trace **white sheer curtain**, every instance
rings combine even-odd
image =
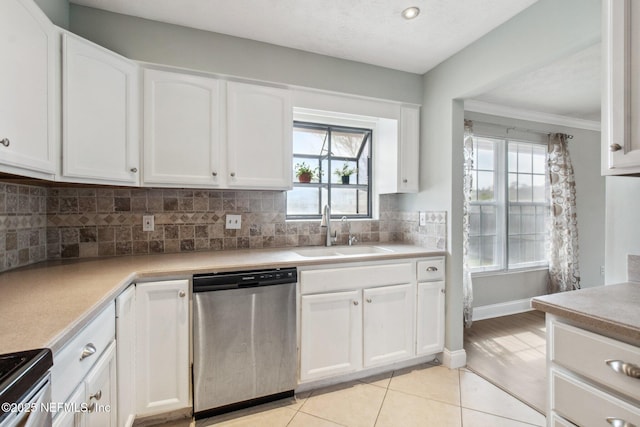
[[[472,306],[473,298],[473,288],[470,270],[468,264],[470,213],[470,209],[471,195],[473,183],[473,174],[472,172],[474,159],[473,134],[473,123],[469,120],[465,120],[464,145],[464,169],[463,190],[464,194],[463,215],[463,307],[464,323],[466,327],[472,326],[472,318],[473,310]]]
[[[568,135],[556,133],[549,136],[548,153],[548,168],[551,196],[549,260],[549,278],[548,289],[550,293],[561,292],[580,288],[580,282],[577,217],[576,202],[576,188],[573,168],[569,154],[567,141]]]

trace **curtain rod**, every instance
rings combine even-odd
[[[527,132],[530,133],[535,133],[550,136],[550,135],[555,132],[547,132],[535,130],[524,128],[515,127],[511,126],[512,127],[506,127],[506,133],[508,134],[510,130],[514,130]],[[571,140],[572,138],[573,140],[573,135],[567,134],[565,134],[567,139]]]

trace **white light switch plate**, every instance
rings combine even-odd
[[[226,217],[226,229],[240,229],[241,227],[241,215],[237,215],[227,214]]]

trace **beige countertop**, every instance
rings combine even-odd
[[[137,280],[188,278],[193,274],[249,269],[303,266],[445,255],[444,252],[409,245],[382,244],[377,246],[391,249],[391,252],[357,255],[325,256],[303,256],[295,252],[311,248],[253,249],[247,250],[198,252],[171,254],[113,257],[109,258],[46,262],[6,272],[0,274],[0,354],[47,347],[56,352],[89,321],[94,317],[131,283]]]
[[[628,343],[633,345],[640,346],[640,283],[622,283],[614,285],[603,286],[537,297],[533,298],[531,304],[533,308],[567,319],[576,325],[593,331]]]

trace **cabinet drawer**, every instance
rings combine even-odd
[[[51,371],[52,375],[52,402],[65,402],[67,398],[89,371],[115,337],[115,305],[111,304],[83,329],[71,339],[69,343],[54,355],[54,364]],[[82,357],[84,349],[95,348],[95,352],[88,356]]]
[[[301,294],[337,291],[341,290],[409,283],[413,281],[415,277],[411,263],[377,265],[355,267],[335,268],[331,268],[319,270],[304,271],[300,272]]]
[[[570,377],[554,369],[551,369],[551,410],[570,421],[581,426],[600,426],[613,425],[613,419],[623,420],[636,426],[640,425],[640,408],[616,398],[587,384]]]
[[[551,327],[552,343],[550,347],[550,353],[551,361],[581,375],[618,391],[636,400],[640,400],[640,380],[615,371],[605,362],[609,360],[616,360],[640,367],[640,349],[636,347],[574,327],[553,321]]]
[[[442,256],[437,258],[431,258],[417,263],[417,275],[418,281],[435,281],[444,280],[445,272],[445,260]]]

